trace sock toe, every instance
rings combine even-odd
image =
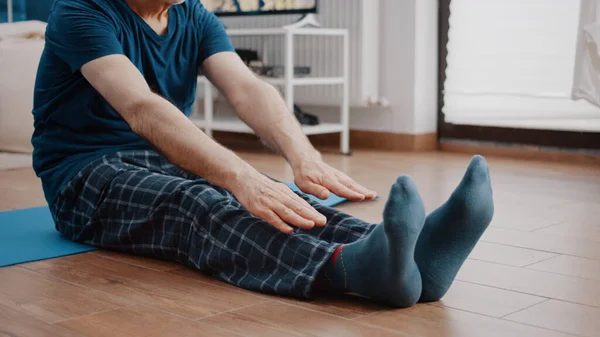
[[[456,198],[455,202],[465,203],[462,208],[470,210],[470,217],[478,221],[471,220],[470,223],[489,223],[493,215],[494,208],[493,203],[493,195],[488,165],[484,157],[477,155],[472,159],[463,179],[456,191],[457,196],[452,195],[451,199]]]
[[[392,185],[389,197],[386,205],[392,204],[396,205],[404,200],[414,198],[418,193],[416,185],[412,178],[408,176],[404,175],[397,178],[396,182]]]
[[[485,158],[479,155],[474,155],[466,171],[462,181],[465,182],[477,182],[479,183],[484,181],[489,180],[489,168],[485,159]]]
[[[418,234],[421,230],[424,223],[425,214],[424,205],[419,193],[416,185],[412,178],[408,176],[400,176],[392,186],[389,197],[384,209],[384,225],[388,234],[393,234],[399,231],[404,232],[409,231]]]

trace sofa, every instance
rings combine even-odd
[[[24,21],[8,24],[9,23],[0,24],[0,151],[28,153],[32,153],[32,146],[30,141],[33,130],[33,93],[37,69],[44,46],[44,40],[39,38],[25,38],[25,34],[45,32],[46,23],[39,21]]]

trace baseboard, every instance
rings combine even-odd
[[[351,149],[368,149],[407,152],[414,152],[435,151],[438,147],[436,133],[420,134],[399,134],[393,133],[358,130],[350,130],[350,145]],[[227,132],[213,132],[214,138],[224,145],[237,149],[260,150],[260,149],[267,150],[263,143],[255,135],[249,134],[243,134]],[[326,148],[339,147],[340,141],[340,134],[329,134],[309,136],[310,141],[317,147],[322,147]]]
[[[438,146],[441,151],[462,153],[477,154],[493,156],[538,160],[573,163],[592,165],[600,165],[600,152],[594,151],[579,151],[562,149],[539,146],[498,144],[489,142],[471,142],[447,140],[442,140]]]
[[[436,133],[418,135],[398,134],[357,130],[351,130],[350,134],[351,142],[351,149],[368,149],[409,152],[431,151],[438,150],[450,152],[477,154],[515,158],[586,164],[595,165],[600,165],[600,152],[564,150],[539,146],[501,144],[488,142],[475,142],[451,140],[443,140],[438,144]],[[238,150],[248,150],[266,152],[270,151],[255,135],[225,132],[214,132],[214,138],[226,146]],[[318,148],[339,148],[340,134],[310,135],[311,142]]]
[[[350,130],[350,139],[351,149],[368,149],[392,151],[407,152],[420,152],[437,150],[437,133],[419,134],[403,134],[384,132],[357,130]],[[330,135],[325,135],[311,136],[311,141],[316,145],[339,146],[340,134],[332,134]]]

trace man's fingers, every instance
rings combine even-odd
[[[348,177],[344,177],[346,178],[341,179],[343,184],[356,192],[360,193],[365,196],[365,199],[372,200],[376,198],[376,193],[359,184],[350,178]]]
[[[298,214],[291,208],[281,203],[277,202],[278,203],[272,206],[272,210],[284,221],[288,224],[301,228],[306,229],[310,229],[315,226],[315,222],[303,217]]]
[[[365,199],[365,195],[361,193],[355,191],[347,187],[337,180],[329,180],[326,185],[327,188],[334,193],[339,196],[345,198],[355,201],[361,201]]]
[[[267,209],[263,211],[258,215],[260,217],[274,227],[286,234],[289,234],[293,232],[293,228],[288,225],[276,214],[272,210],[268,209]]]
[[[309,181],[304,180],[299,186],[301,190],[305,193],[313,195],[323,200],[327,199],[330,195],[330,191],[326,188],[322,186]]]
[[[319,226],[323,226],[326,224],[327,220],[325,216],[319,212],[307,202],[292,192],[292,194],[290,198],[283,203],[289,208],[292,209],[295,213],[304,218],[313,221],[315,225]]]

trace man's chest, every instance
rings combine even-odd
[[[199,44],[191,33],[181,33],[160,41],[134,34],[127,34],[120,38],[124,53],[142,74],[153,91],[166,98],[182,110],[193,103],[197,79],[199,52]]]
[[[148,26],[151,29],[159,36],[163,36],[167,34],[168,32],[169,21],[168,16],[167,18],[157,19],[143,19],[143,20]]]

